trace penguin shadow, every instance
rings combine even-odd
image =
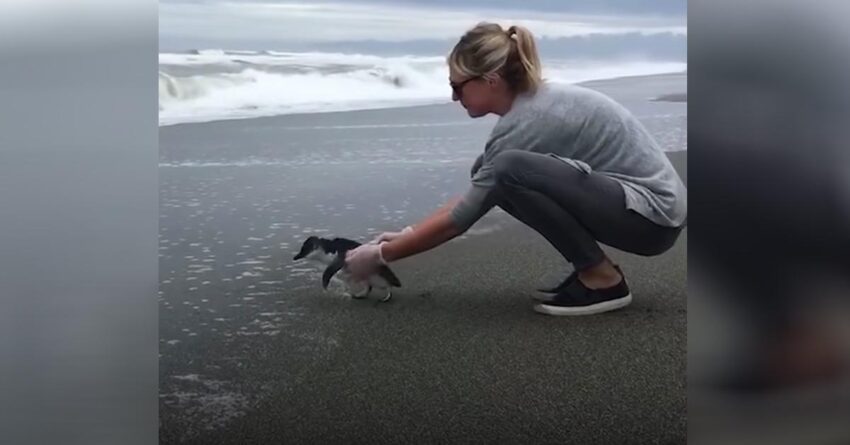
[[[406,295],[403,294],[399,296],[394,295],[391,299],[385,301],[368,298],[349,298],[354,305],[367,305],[372,308],[388,307],[401,307],[410,303],[420,301],[432,306],[436,306],[436,302],[433,297],[433,293],[429,291],[425,291]]]

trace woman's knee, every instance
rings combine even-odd
[[[666,228],[661,232],[654,235],[656,236],[648,236],[643,239],[642,245],[633,249],[635,254],[648,257],[661,255],[671,249],[676,243],[682,230],[678,228]]]

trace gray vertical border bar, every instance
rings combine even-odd
[[[66,2],[16,2],[0,7],[0,27],[4,27],[0,50],[0,444],[60,443],[67,444],[149,444],[157,442],[157,327],[158,134],[157,121],[157,2],[152,0],[113,3],[75,0]]]

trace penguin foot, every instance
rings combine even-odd
[[[359,299],[363,299],[367,297],[371,291],[372,290],[372,286],[370,285],[366,290],[366,291],[360,294],[356,293],[357,292],[349,294],[352,298]]]

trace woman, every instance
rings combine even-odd
[[[474,119],[494,112],[500,117],[472,170],[471,186],[464,196],[447,204],[422,221],[401,231],[381,234],[373,243],[365,244],[347,253],[347,268],[356,277],[365,277],[379,266],[433,248],[461,234],[494,206],[498,206],[545,237],[576,270],[555,288],[543,292],[554,294],[533,307],[539,312],[554,315],[582,315],[608,311],[628,305],[632,297],[621,271],[602,251],[598,242],[629,252],[646,256],[661,254],[673,245],[686,221],[686,189],[664,153],[640,123],[626,109],[603,94],[577,86],[545,83],[541,77],[541,67],[532,33],[516,25],[504,31],[498,24],[481,23],[463,35],[448,57],[453,101],[459,102]]]

